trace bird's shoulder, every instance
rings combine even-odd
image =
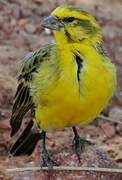
[[[28,53],[22,60],[20,64],[20,67],[18,73],[18,80],[25,79],[23,80],[28,81],[32,80],[33,73],[37,71],[40,66],[43,61],[49,61],[50,59],[51,52],[52,50],[55,46],[54,44],[50,44],[43,46],[44,47],[38,49],[38,50],[31,52]]]

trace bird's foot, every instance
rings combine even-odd
[[[58,164],[50,158],[50,156],[46,149],[44,151],[43,149],[42,156],[42,165],[40,166],[45,167],[45,166],[48,167],[50,169],[54,168],[52,167],[54,166],[58,166]]]
[[[74,142],[74,146],[75,152],[78,158],[79,163],[80,161],[81,152],[82,154],[85,148],[85,145],[93,145],[93,143],[87,140],[80,138],[81,137],[77,135],[76,137],[75,135]]]

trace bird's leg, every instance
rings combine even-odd
[[[41,148],[41,154],[42,162],[42,166],[46,166],[50,168],[48,169],[52,169],[54,167],[52,166],[57,166],[57,163],[53,161],[50,157],[50,155],[49,155],[47,150],[46,147],[46,132],[44,131],[42,131],[41,136],[42,141]]]
[[[86,144],[91,145],[93,144],[89,141],[81,138],[78,133],[75,127],[71,127],[73,128],[74,136],[75,134],[74,139],[74,144],[75,152],[78,158],[78,159],[80,163],[80,156],[81,154],[84,150]]]

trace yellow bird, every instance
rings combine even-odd
[[[45,136],[47,131],[58,130],[67,127],[72,127],[75,135],[74,140],[76,153],[78,157],[83,149],[85,143],[89,143],[89,142],[80,138],[75,127],[77,125],[81,126],[92,122],[105,107],[115,91],[116,85],[116,71],[114,66],[106,53],[102,47],[102,37],[101,28],[93,16],[80,8],[69,6],[59,6],[51,14],[51,15],[44,19],[41,25],[46,28],[53,30],[56,43],[47,45],[40,49],[28,54],[24,59],[21,66],[18,78],[18,83],[19,83],[15,97],[10,123],[12,128],[11,136],[13,136],[20,128],[24,116],[30,109],[32,113],[32,120],[31,120],[22,134],[12,147],[10,151],[13,155],[31,154],[35,146],[39,139],[42,139],[42,150],[41,148],[43,165],[50,166],[55,164],[48,154],[45,143]],[[42,132],[35,132],[33,127],[35,123]]]

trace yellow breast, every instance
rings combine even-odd
[[[32,90],[34,99],[36,106],[36,116],[35,120],[40,127],[45,130],[64,128],[69,126],[82,125],[86,124],[91,121],[100,113],[107,104],[115,89],[116,80],[115,75],[115,71],[114,67],[108,59],[101,58],[101,57],[96,51],[89,47],[77,44],[75,44],[72,46],[58,47],[57,49],[56,58],[53,54],[52,66],[50,66],[50,62],[43,64],[34,79],[32,86]],[[84,61],[80,76],[80,82],[78,82],[77,75],[77,66],[74,55],[74,51],[79,51]]]

